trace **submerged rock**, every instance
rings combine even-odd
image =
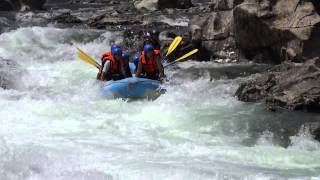
[[[320,112],[320,58],[308,60],[304,63],[285,63],[274,67],[259,77],[249,82],[242,84],[237,91],[236,95],[241,101],[254,102],[265,100],[269,110],[275,110],[281,108],[292,110],[305,110],[311,112]]]
[[[15,89],[21,87],[22,84],[21,77],[23,73],[23,71],[21,67],[14,61],[0,58],[0,87],[4,89]]]

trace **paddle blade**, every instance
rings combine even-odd
[[[186,54],[174,61],[174,62],[178,62],[194,54],[198,52],[198,49],[195,49]]]
[[[78,58],[98,68],[100,68],[100,65],[92,58],[81,50],[82,49],[77,48],[78,52],[77,51]]]
[[[182,40],[182,37],[181,36],[177,36],[173,41],[170,46],[169,45],[168,51],[166,55],[167,56],[173,52],[175,50]]]
[[[195,49],[186,54],[174,61],[164,66],[164,68],[165,68],[174,64],[192,55],[198,52],[198,49]]]

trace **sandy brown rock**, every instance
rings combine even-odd
[[[320,47],[314,42],[315,38],[319,36],[320,32],[318,27],[320,22],[320,17],[316,10],[315,4],[309,1],[289,0],[280,0],[276,1],[268,0],[261,1],[253,0],[247,0],[234,8],[235,35],[237,46],[242,52],[242,55],[249,59],[253,59],[257,61],[264,62],[279,63],[286,60],[299,61],[315,57],[320,55],[319,51],[316,48]]]

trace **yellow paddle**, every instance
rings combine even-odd
[[[173,52],[175,50],[182,40],[182,37],[181,36],[177,36],[173,41],[170,46],[169,45],[168,51],[166,55],[167,56]]]
[[[102,66],[98,63],[91,57],[82,51],[81,49],[77,48],[78,52],[77,51],[78,58],[79,58],[84,61],[94,66],[99,69],[99,68]]]
[[[172,62],[164,66],[165,67],[167,67],[180,61],[198,52],[198,49],[195,49],[191,51],[184,55]]]

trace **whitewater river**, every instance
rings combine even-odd
[[[211,77],[206,70],[201,71],[201,67],[219,65],[190,62],[182,64],[181,68],[199,67],[201,75],[189,74],[178,74],[187,71],[171,70],[167,72],[170,82],[164,84],[168,92],[154,101],[140,101],[128,102],[121,100],[109,100],[101,98],[98,92],[99,84],[95,80],[97,69],[76,59],[74,47],[79,47],[98,60],[101,53],[109,49],[110,41],[121,41],[116,34],[108,32],[34,27],[16,29],[0,35],[0,57],[17,61],[22,68],[21,81],[17,80],[16,90],[0,90],[0,180],[7,180],[101,180],[108,179],[137,180],[251,179],[320,179],[320,144],[302,129],[297,136],[289,136],[290,144],[286,148],[284,129],[285,125],[307,119],[320,119],[316,115],[301,113],[290,113],[284,112],[274,113],[266,112],[262,105],[239,102],[233,95],[239,84],[240,78],[233,79]]]

